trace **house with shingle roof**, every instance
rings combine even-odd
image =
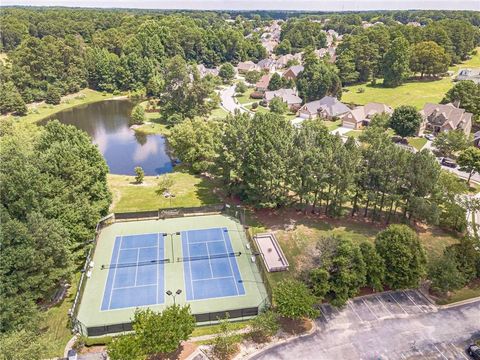
[[[372,102],[366,104],[362,106],[359,106],[354,109],[349,111],[341,116],[342,126],[358,130],[369,124],[371,120],[375,115],[384,113],[389,114],[393,113],[393,109],[385,104]]]
[[[250,61],[245,61],[247,62],[239,62],[237,66],[237,69],[239,73],[246,73],[250,71],[257,70],[259,70],[259,68],[254,62]]]
[[[298,111],[298,116],[304,118],[314,118],[319,116],[326,119],[330,119],[337,118],[350,111],[350,109],[344,104],[334,97],[326,96],[321,99],[304,104]]]
[[[257,91],[262,92],[267,91],[271,76],[268,74],[264,74],[260,79],[255,85],[256,92]]]
[[[463,109],[458,107],[451,103],[445,104],[439,104],[427,103],[420,112],[424,120],[419,130],[419,134],[422,134],[424,130],[428,130],[435,134],[446,131],[457,130],[462,130],[468,137],[471,131],[473,114],[467,112]]]
[[[458,74],[455,78],[455,81],[460,81],[469,80],[475,82],[476,84],[480,84],[480,68],[476,68],[474,69],[461,69]]]
[[[266,91],[264,95],[264,99],[267,104],[276,97],[281,98],[283,102],[284,102],[288,105],[289,109],[293,111],[297,111],[300,107],[302,103],[302,99],[299,97],[294,89],[287,89],[283,88],[278,90],[272,91]]]
[[[289,68],[283,73],[283,77],[290,80],[295,80],[298,76],[304,69],[304,66],[300,65],[294,65]]]

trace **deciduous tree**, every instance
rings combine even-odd
[[[460,153],[457,161],[460,166],[460,170],[467,172],[469,175],[467,181],[469,183],[471,178],[474,173],[480,173],[480,149],[472,146],[473,147],[469,147]]]
[[[406,137],[415,135],[418,131],[422,121],[422,117],[418,112],[413,106],[406,105],[402,105],[395,109],[390,119],[390,126],[395,132],[397,134],[402,137]]]
[[[385,54],[383,60],[383,72],[384,78],[383,85],[389,87],[395,87],[402,84],[408,76],[410,71],[409,67],[410,53],[410,47],[408,42],[402,35],[393,40],[388,50]]]
[[[273,298],[275,309],[279,314],[287,318],[294,319],[300,319],[305,317],[313,319],[318,316],[319,312],[312,307],[317,301],[305,284],[299,281],[293,280],[282,280],[274,289]]]
[[[450,58],[443,48],[433,41],[425,41],[414,45],[411,52],[410,65],[411,70],[416,73],[420,73],[422,79],[425,75],[432,76],[437,76],[447,71],[450,63]]]

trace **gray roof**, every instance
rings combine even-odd
[[[283,101],[289,105],[298,105],[302,103],[302,99],[296,95],[295,91],[292,89],[278,89],[280,90],[270,91],[266,91],[264,95],[265,101],[269,102],[275,97],[280,97]]]
[[[295,65],[291,66],[288,70],[287,68],[287,71],[290,70],[294,73],[295,76],[299,76],[297,75],[304,70],[304,66],[300,65]]]
[[[476,68],[474,69],[461,69],[455,79],[456,81],[469,80],[473,81],[478,84],[480,83],[480,68]]]
[[[320,111],[324,111],[327,114],[332,117],[338,116],[347,112],[351,110],[347,106],[334,97],[328,96],[323,97],[325,98],[311,102],[305,104],[301,109],[311,114],[316,114]]]

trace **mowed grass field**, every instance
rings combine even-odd
[[[176,197],[168,199],[161,195],[157,195],[156,192],[161,175],[159,176],[145,176],[143,184],[135,184],[134,176],[108,174],[108,184],[113,196],[113,201],[111,207],[111,211],[116,212],[125,212],[151,210],[170,207],[191,207],[219,203],[220,199],[215,193],[215,182],[179,169],[169,175],[173,180],[173,185],[170,191]]]
[[[437,103],[441,101],[448,90],[452,87],[454,83],[450,77],[446,77],[439,80],[431,81],[410,81],[396,88],[386,88],[382,86],[382,80],[377,81],[377,85],[362,84],[345,87],[342,96],[342,101],[346,103],[351,103],[361,105],[371,102],[377,102],[384,103],[395,108],[401,105],[411,105],[419,109],[423,108],[424,104],[428,102]],[[459,69],[464,68],[480,67],[480,48],[477,48],[477,54],[470,59],[461,64],[449,68],[456,75]],[[364,89],[364,92],[359,92],[359,89]]]

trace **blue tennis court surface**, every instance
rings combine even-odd
[[[101,310],[110,310],[131,307],[159,304],[164,303],[164,264],[157,261],[164,258],[164,237],[160,234],[155,233],[153,234],[148,234],[125,236],[116,236],[106,285],[102,303]]]
[[[208,257],[213,256],[213,258],[193,260],[184,262],[184,273],[186,289],[186,295],[187,301],[221,297],[245,295],[245,290],[241,278],[236,258],[235,256],[220,257],[224,254],[234,253],[230,240],[228,232],[226,228],[213,228],[211,229],[193,230],[181,232],[183,256],[188,258],[195,257]]]

